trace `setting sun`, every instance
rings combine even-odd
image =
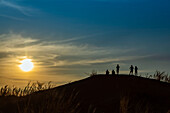
[[[31,61],[31,59],[25,59],[20,62],[23,64],[19,65],[19,66],[22,71],[27,72],[31,71],[33,69],[34,65]]]

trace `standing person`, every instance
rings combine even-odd
[[[135,66],[135,74],[137,77],[138,73],[138,68],[139,67]]]
[[[130,68],[129,67],[130,71],[129,75],[133,75],[133,72],[134,68],[132,64]]]
[[[119,74],[119,70],[120,68],[119,64],[117,64],[116,68],[117,76]]]
[[[106,75],[110,75],[108,74],[110,73],[107,68],[106,73]]]

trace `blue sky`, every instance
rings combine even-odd
[[[2,66],[0,68],[1,72],[0,73],[2,78],[6,77],[17,78],[19,74],[25,74],[18,71],[14,73],[13,71],[9,72],[8,69],[15,70],[14,66],[18,65],[16,60],[19,60],[26,55],[30,58],[32,58],[37,68],[31,74],[35,76],[33,78],[29,77],[25,80],[39,79],[39,73],[44,73],[44,78],[51,76],[51,77],[62,76],[57,80],[59,82],[78,79],[82,77],[86,77],[85,73],[89,73],[94,69],[101,73],[108,69],[112,69],[118,62],[121,66],[121,73],[128,73],[130,64],[139,66],[140,73],[152,73],[156,70],[169,72],[170,67],[169,63],[170,59],[170,54],[169,50],[170,46],[170,1],[168,0],[88,0],[0,0],[0,61]]]

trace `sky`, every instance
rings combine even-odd
[[[115,69],[116,64],[120,64],[120,73],[128,74],[130,65],[138,66],[140,74],[147,74],[145,73],[153,74],[156,70],[170,72],[170,50],[169,52],[170,44],[170,1],[168,0],[0,0],[0,85],[10,84],[23,86],[29,81],[37,80],[42,82],[53,81],[57,84],[62,84],[88,77],[92,70],[95,70],[99,73],[105,73],[106,68],[110,70]],[[25,57],[31,59],[34,64],[34,69],[29,72],[23,72],[18,66]]]

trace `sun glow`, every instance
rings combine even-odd
[[[23,63],[20,65],[19,66],[22,71],[27,72],[31,71],[34,67],[33,61],[32,63],[31,61],[33,60],[29,59],[25,59],[19,62]]]

